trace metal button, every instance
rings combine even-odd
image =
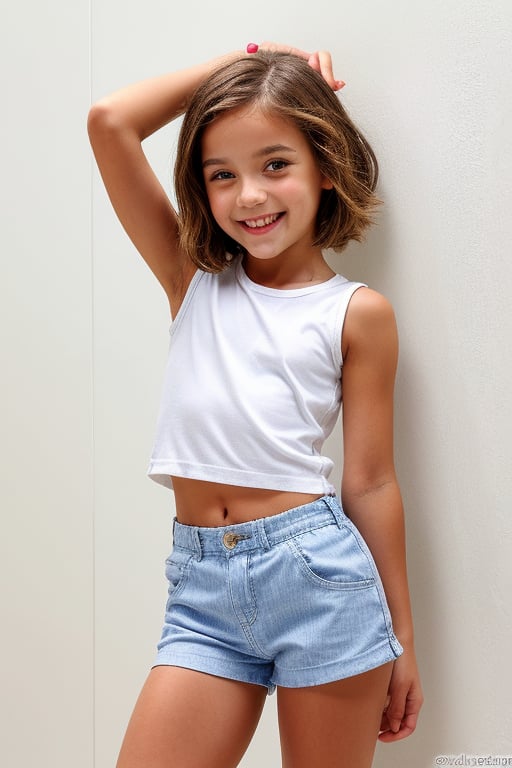
[[[230,533],[226,533],[223,537],[223,542],[225,547],[229,549],[234,549],[239,542],[243,540],[250,539],[252,535],[247,535]]]
[[[244,537],[236,534],[230,533],[226,533],[223,537],[223,542],[225,547],[229,549],[235,548],[239,541]]]

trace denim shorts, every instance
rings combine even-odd
[[[169,587],[164,626],[154,666],[165,665],[184,667],[223,677],[265,686],[271,694],[276,686],[301,687],[318,685],[362,673],[397,658],[403,651],[393,632],[390,615],[379,575],[367,545],[334,496],[325,496],[318,500],[279,514],[244,523],[220,527],[193,527],[175,522],[173,551],[165,563]]]

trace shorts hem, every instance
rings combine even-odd
[[[356,660],[345,661],[341,660],[330,662],[321,666],[283,670],[276,669],[271,681],[274,685],[289,688],[295,688],[310,687],[340,680],[355,676],[374,669],[398,658],[404,651],[396,639],[392,644],[387,642],[385,647],[375,649]]]
[[[274,692],[276,687],[274,683],[270,682],[265,682],[248,673],[244,675],[244,670],[240,668],[238,664],[230,664],[228,660],[194,654],[178,655],[174,653],[170,654],[165,654],[159,653],[152,666],[152,668],[159,666],[173,666],[185,668],[228,679],[262,686],[267,689],[268,696]]]

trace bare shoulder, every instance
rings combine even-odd
[[[398,344],[395,312],[390,302],[385,296],[372,289],[363,286],[354,292],[348,307],[344,325],[342,343],[344,357],[358,350],[376,351],[385,347],[389,353],[394,351]]]

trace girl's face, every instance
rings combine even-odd
[[[284,254],[288,256],[306,256],[318,253],[319,248],[312,246],[315,236],[315,222],[322,190],[331,188],[332,184],[321,175],[307,139],[291,121],[264,113],[260,109],[249,106],[236,109],[220,116],[205,129],[202,140],[202,157],[205,186],[212,214],[223,231],[242,246],[255,259],[269,259]]]

